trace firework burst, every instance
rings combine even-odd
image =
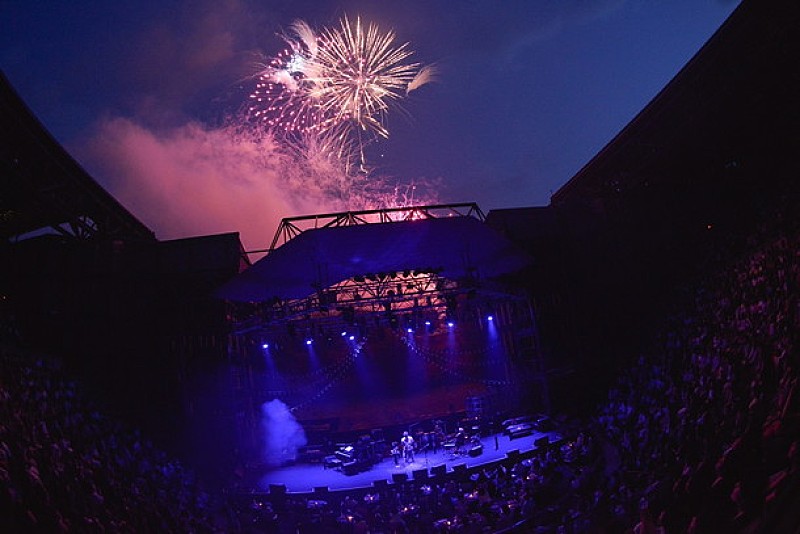
[[[434,69],[410,60],[413,54],[407,43],[397,44],[394,32],[383,32],[375,25],[362,23],[361,18],[349,19],[345,17],[336,26],[315,31],[306,23],[298,20],[281,36],[287,46],[280,54],[260,64],[255,88],[250,95],[247,117],[232,130],[243,139],[271,149],[263,151],[264,166],[279,166],[287,190],[298,193],[298,201],[302,206],[316,199],[328,209],[368,209],[406,206],[438,200],[436,184],[423,179],[404,184],[374,172],[366,163],[365,146],[375,140],[389,136],[386,120],[388,112],[413,91],[435,79]]]
[[[261,70],[256,89],[251,95],[251,114],[277,130],[285,132],[324,132],[342,141],[356,136],[356,143],[363,149],[365,133],[386,138],[389,134],[385,121],[390,104],[398,101],[433,78],[433,69],[408,60],[413,53],[407,43],[396,45],[394,31],[382,32],[375,24],[364,25],[358,17],[353,23],[345,16],[337,27],[323,29],[317,34],[305,23],[300,21],[293,23],[290,34],[282,36],[289,47]]]
[[[310,96],[326,113],[335,117],[337,122],[349,123],[363,131],[371,131],[383,137],[388,137],[388,131],[385,126],[385,115],[389,107],[389,102],[399,100],[420,71],[419,63],[405,62],[412,54],[407,43],[394,47],[395,36],[393,32],[381,33],[376,25],[364,26],[358,17],[353,25],[347,18],[342,18],[339,28],[323,30],[321,44],[309,70],[311,74]]]
[[[310,61],[314,59],[318,49],[317,38],[310,27],[302,21],[296,21],[291,27],[292,33],[281,36],[289,46],[266,64],[260,65],[255,89],[250,95],[250,104],[249,109],[251,116],[276,132],[306,132],[321,131],[331,124],[321,114],[319,110],[308,97],[309,82],[306,73]]]

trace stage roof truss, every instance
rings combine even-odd
[[[524,299],[524,297],[501,289],[444,278],[435,272],[409,270],[355,277],[318,291],[305,298],[264,302],[256,305],[257,310],[249,309],[246,317],[236,323],[234,330],[238,335],[291,322],[302,322],[346,328],[367,317],[372,317],[387,324],[401,317],[418,323],[427,319],[440,319],[457,316],[459,299],[482,304],[493,302]]]
[[[263,252],[271,252],[281,245],[285,244],[305,231],[312,229],[351,226],[364,224],[385,223],[444,217],[472,217],[482,222],[485,220],[485,216],[477,204],[473,202],[387,208],[290,217],[282,219],[268,250],[250,251],[254,253]]]

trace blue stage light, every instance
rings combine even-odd
[[[494,319],[492,315],[489,315],[487,318],[487,320],[491,322]]]
[[[413,328],[409,327],[407,329],[408,334],[409,333],[413,333]]]
[[[263,343],[262,345],[262,349],[267,349],[269,348],[269,344],[267,343]]]
[[[342,331],[341,334],[342,337],[344,337],[348,334],[347,333],[346,331]]]
[[[311,339],[307,339],[305,342],[305,344],[310,346],[312,344],[313,340]]]
[[[423,323],[427,326],[430,326],[431,324],[431,322],[429,321],[425,321],[425,323]]]
[[[354,335],[350,335],[349,338],[349,340],[353,341],[355,338],[355,336]]]
[[[451,321],[450,320],[447,324],[447,326],[451,328],[455,326],[455,323]]]

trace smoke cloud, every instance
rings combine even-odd
[[[239,232],[246,250],[266,249],[282,217],[344,210],[406,205],[434,200],[435,185],[421,182],[399,186],[386,177],[353,173],[350,168],[350,161],[339,153],[329,151],[325,143],[313,138],[292,144],[259,130],[236,125],[214,128],[195,122],[163,130],[146,126],[134,119],[115,117],[98,122],[90,136],[73,149],[90,173],[101,178],[109,192],[154,231],[161,240],[216,233]]]
[[[277,399],[262,404],[262,419],[263,441],[262,458],[265,464],[272,466],[278,466],[287,461],[295,459],[299,448],[307,444],[307,440],[303,428],[296,420],[289,410],[286,404]]]
[[[131,119],[113,118],[98,123],[94,134],[80,149],[86,166],[92,174],[105,177],[106,186],[117,199],[146,224],[155,230],[161,240],[197,235],[239,231],[246,249],[265,248],[282,217],[334,209],[339,202],[300,174],[293,158],[280,150],[269,137],[261,138],[238,136],[230,129],[210,129],[195,122],[161,132],[151,130]]]

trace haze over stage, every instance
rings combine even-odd
[[[244,302],[268,300],[274,298],[303,298],[314,292],[316,287],[326,287],[355,276],[412,269],[419,270],[435,270],[440,276],[455,280],[474,278],[485,280],[516,272],[531,263],[531,258],[496,231],[473,217],[458,216],[420,219],[394,222],[363,224],[306,230],[286,244],[277,248],[219,290],[218,295],[225,299]]]

